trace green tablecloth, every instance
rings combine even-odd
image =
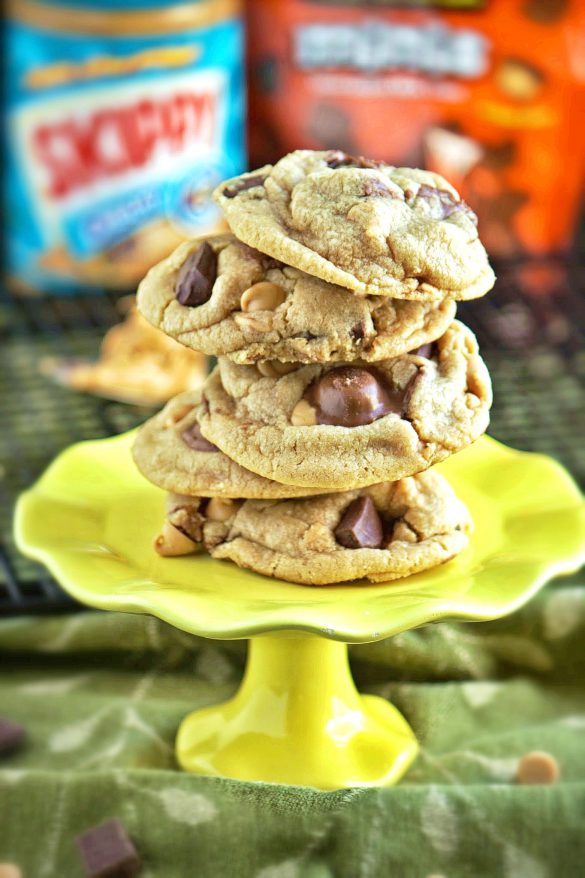
[[[389,697],[407,717],[422,742],[422,753],[402,784],[391,789],[323,791],[186,775],[176,770],[172,742],[179,722],[189,710],[227,698],[239,684],[245,656],[245,643],[207,641],[186,635],[152,618],[112,614],[82,613],[61,618],[21,618],[0,622],[0,712],[27,725],[28,747],[0,762],[0,861],[19,862],[27,878],[75,878],[83,874],[72,838],[84,829],[113,816],[123,819],[144,859],[143,877],[252,878],[424,878],[431,874],[499,878],[567,878],[585,873],[585,587],[564,581],[549,587],[526,608],[505,620],[483,624],[439,624],[350,650],[354,674],[360,689]],[[518,786],[513,782],[518,759],[535,748],[551,752],[561,765],[561,782],[547,787]]]

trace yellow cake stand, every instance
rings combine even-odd
[[[585,511],[582,497],[568,474],[554,461],[544,456],[517,452],[485,437],[436,468],[447,477],[474,517],[475,531],[467,551],[443,566],[394,583],[305,587],[263,577],[202,555],[162,559],[151,548],[163,516],[164,494],[139,475],[130,456],[133,433],[118,437],[75,445],[63,452],[17,504],[16,537],[21,551],[45,564],[66,590],[81,602],[103,609],[152,614],[183,630],[209,638],[251,638],[243,685],[231,701],[191,713],[179,727],[176,750],[179,763],[187,771],[242,779],[308,785],[324,789],[397,783],[417,754],[417,740],[404,718],[386,699],[358,694],[349,670],[346,644],[374,641],[441,619],[488,620],[513,612],[554,575],[575,571],[585,560]]]

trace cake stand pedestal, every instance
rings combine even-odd
[[[435,468],[446,476],[473,516],[475,527],[468,549],[447,564],[396,582],[312,587],[296,585],[257,575],[203,554],[170,559],[157,556],[151,545],[163,517],[164,493],[144,480],[134,468],[130,453],[133,433],[111,439],[81,443],[64,451],[18,503],[15,526],[17,543],[24,553],[44,563],[64,588],[80,601],[102,609],[148,613],[190,633],[214,639],[250,638],[248,664],[240,690],[228,702],[191,713],[180,726],[176,747],[179,764],[188,771],[251,780],[307,785],[327,789],[397,783],[416,755],[418,744],[406,720],[384,699],[358,693],[349,672],[346,644],[375,641],[440,619],[487,620],[506,615],[521,606],[554,575],[572,572],[585,562],[585,507],[581,494],[565,470],[548,457],[514,451],[486,437]]]
[[[359,694],[350,673],[346,644],[312,636],[261,636],[250,639],[246,672],[240,689],[231,701],[190,714],[180,726],[176,745],[178,761],[184,769],[198,773],[315,786],[323,789],[392,784],[402,776],[418,752],[418,745],[413,732],[401,714],[383,698]]]

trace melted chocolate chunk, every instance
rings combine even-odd
[[[427,370],[425,365],[418,366],[415,374],[411,379],[405,389],[403,399],[402,416],[404,419],[409,420],[409,410],[412,397],[418,386],[425,376]]]
[[[141,865],[141,861],[135,848],[123,824],[117,819],[113,819],[89,830],[77,837],[76,841],[86,874],[90,878],[105,878],[109,876],[117,878],[131,878],[139,872]]]
[[[355,342],[362,340],[365,336],[365,326],[363,322],[361,322],[356,324],[351,328],[349,333],[351,338]]]
[[[329,370],[307,388],[303,397],[316,409],[316,423],[347,427],[366,425],[390,413],[401,413],[403,398],[402,394],[386,387],[382,377],[378,377],[373,369],[349,366],[345,366]]]
[[[372,178],[365,181],[364,194],[367,197],[372,196],[385,197],[383,196],[398,197],[396,193],[391,190],[385,183],[377,178]]]
[[[219,451],[219,448],[205,439],[202,434],[198,423],[194,422],[191,426],[181,433],[181,437],[183,440],[191,449],[202,452],[215,452]]]
[[[10,719],[0,717],[0,755],[9,754],[19,749],[23,742],[25,737],[25,731],[24,727]]]
[[[349,549],[368,548],[380,548],[384,541],[384,530],[382,520],[370,496],[360,496],[347,507],[334,533],[338,543]]]
[[[478,220],[476,215],[464,201],[456,201],[450,192],[446,190],[440,189],[423,184],[418,191],[416,197],[427,201],[438,198],[442,213],[442,219],[445,219],[455,212],[464,212],[477,226]]]
[[[331,150],[326,159],[327,166],[335,170],[341,167],[351,167],[365,169],[376,169],[384,167],[384,163],[379,161],[369,159],[363,156],[352,156],[340,150]]]
[[[259,174],[240,179],[236,182],[225,187],[223,191],[223,195],[228,198],[234,198],[242,192],[254,187],[263,185],[266,179],[266,175]]]
[[[203,242],[187,259],[178,272],[175,288],[175,295],[178,302],[185,306],[193,307],[202,305],[210,299],[217,273],[217,257],[215,252],[208,242]]]
[[[273,269],[281,269],[285,267],[285,263],[284,263],[279,260],[272,257],[265,257],[264,262],[264,269],[267,271]]]

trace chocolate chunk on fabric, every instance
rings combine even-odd
[[[377,376],[373,370],[359,367],[346,366],[330,370],[307,388],[304,397],[316,410],[317,424],[352,427],[368,424],[388,414],[402,412],[403,394],[390,390]]]
[[[10,719],[6,718],[0,718],[0,756],[8,755],[16,751],[23,744],[25,737],[25,731],[24,727]]]
[[[202,452],[218,452],[219,448],[207,440],[202,434],[199,424],[196,422],[180,434],[183,440],[191,449]]]
[[[335,531],[335,538],[339,544],[349,549],[368,548],[380,548],[384,540],[383,522],[371,498],[367,496],[360,496],[350,504],[344,513]]]
[[[113,819],[89,830],[76,838],[77,844],[86,874],[90,878],[131,878],[139,873],[141,861],[135,847],[122,823],[117,819]]]
[[[199,306],[208,301],[211,296],[213,288],[217,275],[217,257],[215,252],[208,242],[203,242],[187,259],[178,273],[175,289],[175,295],[180,304],[191,307]]]

